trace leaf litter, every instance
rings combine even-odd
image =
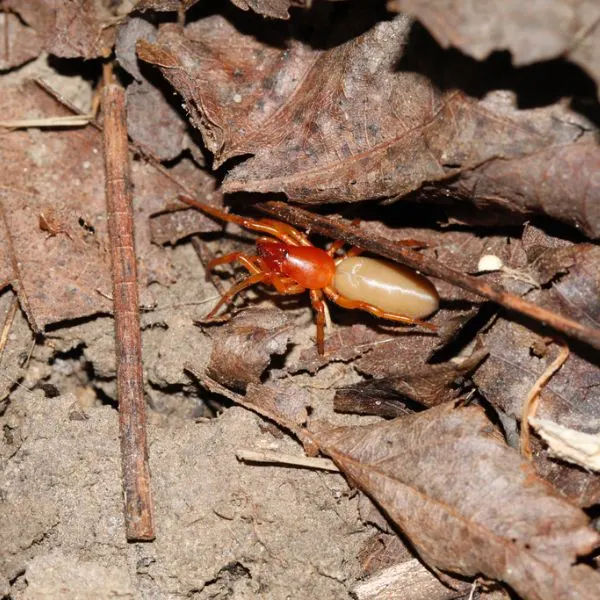
[[[115,53],[126,73],[134,186],[136,239],[143,307],[142,330],[155,463],[152,468],[165,535],[144,560],[148,579],[129,580],[130,552],[100,525],[95,533],[110,552],[88,551],[89,571],[111,567],[96,583],[131,598],[139,592],[255,597],[267,588],[273,597],[376,598],[354,583],[369,570],[360,566],[360,545],[373,535],[372,522],[389,531],[382,518],[359,513],[353,491],[336,476],[297,478],[296,472],[267,466],[234,468],[223,451],[239,433],[247,446],[288,455],[299,449],[280,430],[292,431],[310,455],[321,451],[333,458],[352,483],[372,498],[405,536],[404,561],[415,554],[456,591],[433,587],[435,598],[468,596],[457,576],[500,580],[523,598],[596,598],[600,593],[598,574],[587,557],[600,543],[581,507],[598,507],[599,477],[556,459],[536,436],[532,464],[505,443],[495,420],[517,427],[529,389],[555,356],[554,331],[538,322],[492,306],[471,287],[455,288],[451,269],[580,323],[588,333],[600,329],[597,240],[599,231],[597,119],[586,88],[575,76],[572,101],[548,101],[546,80],[537,102],[524,103],[517,71],[492,57],[483,64],[440,49],[421,26],[404,14],[391,18],[357,3],[301,9],[301,2],[236,2],[206,9],[193,1],[143,0],[135,6],[82,1],[62,4],[5,2],[10,12],[0,13],[0,65],[15,72],[0,74],[2,121],[73,114],[34,83],[17,81],[18,65],[46,56],[91,59]],[[76,432],[89,418],[101,425],[94,445],[108,450],[106,409],[115,396],[111,309],[100,147],[102,121],[76,129],[0,131],[2,164],[18,166],[0,175],[0,276],[3,316],[3,468],[10,482],[17,464],[48,475],[38,491],[21,483],[30,515],[21,548],[12,544],[0,588],[16,598],[79,586],[81,573],[71,567],[85,543],[63,523],[119,520],[117,468],[109,472],[116,492],[92,507],[85,504],[90,486],[105,485],[46,448],[58,429],[63,453],[86,454],[92,431]],[[218,294],[204,279],[202,264],[217,254],[252,249],[253,237],[231,225],[224,227],[176,201],[182,191],[219,207],[231,201],[246,215],[254,198],[235,193],[284,193],[289,200],[331,207],[301,227],[351,240],[335,214],[364,221],[353,229],[376,250],[404,239],[423,240],[423,265],[437,264],[434,280],[442,298],[437,337],[334,308],[325,359],[315,352],[312,318],[304,296],[279,301],[273,294],[249,293],[219,323],[201,323]],[[479,59],[508,46],[517,65],[561,55],[580,65],[594,78],[593,14],[574,45],[549,1],[537,44],[519,45],[525,23],[516,14],[494,21],[494,35],[486,34],[478,13],[444,29],[416,2],[392,2],[419,16],[442,45],[456,45]],[[598,359],[584,335],[569,341],[571,357],[542,390],[537,416],[585,435],[597,433]],[[228,526],[256,542],[224,557],[209,528],[190,538],[190,528],[203,522],[208,505]],[[54,498],[56,479],[79,498],[75,512]],[[249,420],[218,402],[223,398],[260,413],[267,421]],[[483,255],[498,256],[504,267],[492,273],[477,272]],[[96,78],[99,64],[73,62],[67,69]],[[198,476],[212,471],[211,459],[228,465],[213,479]],[[334,413],[334,409],[391,417],[393,421]],[[323,554],[315,555],[314,534],[324,533]],[[275,476],[265,498],[262,468]],[[65,71],[66,63],[50,59],[52,69]],[[52,578],[58,564],[67,583]],[[11,311],[16,293],[23,313]],[[336,532],[343,514],[344,543]],[[52,407],[54,393],[68,395]],[[183,539],[190,549],[178,560]],[[481,406],[460,404],[466,396]],[[294,539],[292,552],[280,541]]]

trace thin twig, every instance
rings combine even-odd
[[[145,424],[145,400],[144,396],[135,249],[134,245],[129,154],[126,125],[125,94],[123,88],[107,80],[103,95],[104,119],[104,150],[106,169],[106,192],[109,234],[112,270],[117,362],[117,389],[119,406],[120,430],[125,506],[126,536],[129,541],[148,541],[155,538]]]
[[[20,264],[17,258],[14,247],[11,230],[5,213],[4,206],[0,203],[0,228],[3,232],[5,237],[4,241],[11,265],[12,275],[12,287],[19,300],[21,307],[27,318],[29,324],[35,335],[40,335],[42,331],[35,318],[28,299],[20,272]]]
[[[9,333],[13,323],[18,307],[18,299],[15,293],[11,299],[11,303],[8,309],[0,335],[0,363],[8,340]]]
[[[221,296],[225,294],[227,290],[218,277],[205,270],[208,264],[215,256],[207,245],[198,235],[194,235],[191,239],[192,245],[202,264],[207,276],[210,280]]]
[[[289,455],[266,450],[260,451],[256,451],[242,448],[236,451],[237,459],[247,462],[287,465],[306,468],[325,470],[333,472],[339,472],[338,467],[329,459],[313,457]]]
[[[261,210],[279,219],[334,239],[341,239],[350,244],[400,263],[405,264],[427,275],[434,276],[463,289],[489,299],[509,310],[527,316],[568,336],[600,349],[600,330],[587,327],[576,321],[527,301],[501,288],[455,270],[432,258],[387,239],[362,232],[350,222],[340,218],[332,218],[313,213],[285,203],[273,201],[257,205]]]
[[[528,458],[531,458],[530,434],[529,417],[535,416],[540,400],[540,392],[554,374],[559,370],[569,357],[569,348],[565,343],[560,343],[561,348],[558,355],[537,380],[529,392],[522,409],[521,430],[521,453]]]

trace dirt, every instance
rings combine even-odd
[[[18,371],[18,364],[31,348],[24,317],[18,312],[4,356],[6,367],[4,380],[12,392],[1,421],[4,434],[1,441],[2,471],[0,517],[2,593],[15,600],[46,598],[267,598],[277,600],[301,598],[349,598],[349,590],[361,572],[357,554],[374,529],[358,520],[358,497],[339,474],[286,467],[249,465],[236,460],[237,448],[266,449],[287,454],[302,454],[299,444],[252,413],[238,407],[225,408],[214,418],[205,418],[204,393],[183,370],[184,362],[201,363],[203,333],[192,321],[207,310],[204,295],[212,297],[190,244],[168,251],[178,277],[176,285],[153,287],[155,308],[143,314],[144,363],[150,405],[148,431],[157,537],[153,543],[128,544],[125,539],[117,413],[114,401],[113,321],[106,316],[56,329],[35,346],[27,370]],[[333,391],[326,388],[332,380],[352,382],[357,378],[350,366],[335,364],[311,379],[310,397],[324,416],[331,411]],[[297,310],[306,321],[309,308]],[[22,383],[15,385],[13,378],[22,373]],[[6,291],[4,301],[11,300],[12,293]]]

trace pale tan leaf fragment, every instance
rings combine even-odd
[[[530,417],[528,422],[535,430],[549,445],[552,455],[590,470],[600,471],[600,434],[591,434],[578,431],[562,426],[550,420]]]

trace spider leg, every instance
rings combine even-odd
[[[243,290],[253,285],[261,282],[268,278],[271,274],[263,272],[258,272],[249,276],[240,282],[232,286],[221,298],[215,306],[205,318],[205,319],[209,319],[213,318],[221,307],[225,304],[229,304],[236,295]]]
[[[326,305],[323,298],[323,294],[321,290],[310,290],[310,297],[312,306],[316,313],[317,341],[317,347],[319,355],[324,356],[324,339],[325,315]]]
[[[312,245],[305,235],[293,227],[286,223],[270,219],[256,219],[244,217],[226,212],[198,201],[186,195],[180,194],[179,199],[189,205],[207,214],[220,220],[235,223],[247,229],[270,235],[286,243],[293,245],[310,246]]]
[[[437,330],[436,326],[431,323],[416,319],[410,317],[399,313],[388,312],[366,302],[350,299],[340,294],[333,287],[329,286],[323,289],[326,296],[332,301],[344,308],[351,309],[359,309],[370,313],[377,317],[393,321],[411,324],[416,324],[433,331]]]
[[[331,244],[327,250],[327,253],[332,257],[344,246],[345,242],[342,240],[337,240],[332,243]]]
[[[293,295],[302,293],[307,289],[300,285],[290,278],[274,275],[269,278],[269,283],[273,285],[279,294],[286,295]]]
[[[206,267],[206,272],[213,270],[217,265],[228,264],[237,261],[241,264],[252,274],[253,274],[263,271],[255,263],[254,257],[250,257],[240,252],[233,252],[214,259],[209,262]]]

